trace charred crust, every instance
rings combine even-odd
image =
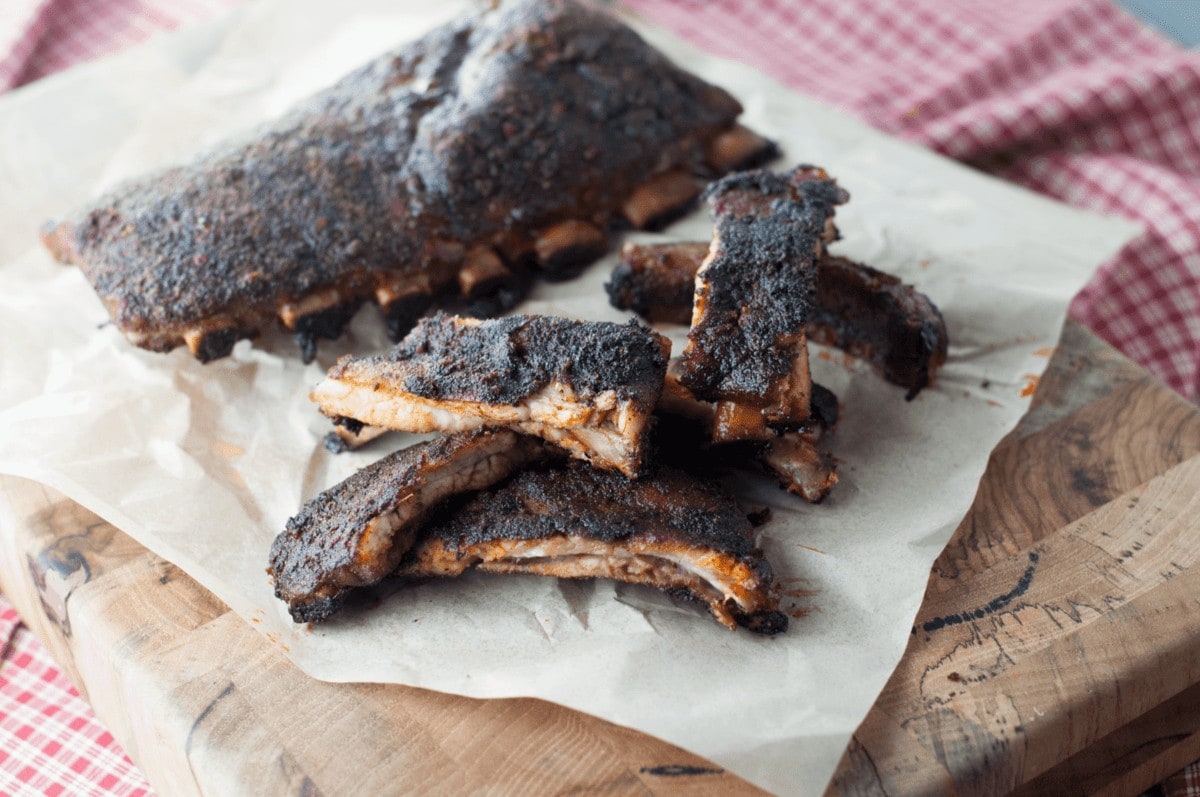
[[[679,69],[604,11],[564,0],[514,2],[447,25],[356,70],[262,130],[220,146],[196,161],[125,183],[82,212],[43,233],[55,256],[80,264],[121,330],[137,342],[162,344],[223,315],[243,319],[245,338],[277,315],[281,306],[333,288],[348,300],[365,301],[396,281],[427,281],[436,300],[446,300],[462,263],[436,242],[455,241],[463,249],[531,238],[534,232],[573,218],[602,227],[646,178],[675,169],[695,174],[705,170],[705,144],[733,125],[742,108],[729,94]],[[412,306],[388,307],[389,334],[400,338],[415,319]],[[553,271],[597,254],[590,245],[557,254]],[[216,339],[197,354],[208,360],[229,353]],[[304,330],[300,344],[307,353],[322,333]]]
[[[885,379],[908,389],[905,397],[910,400],[929,384],[938,368],[945,362],[948,350],[948,336],[942,313],[925,295],[891,275],[845,258],[829,256],[822,261],[818,275],[816,304],[810,328],[811,340],[840,348],[873,364]]]
[[[826,387],[814,382],[811,389],[810,402],[812,421],[822,429],[831,431],[836,427],[839,413],[838,399],[834,393]]]
[[[340,426],[353,434],[357,434],[361,432],[364,427],[363,422],[353,418],[345,416],[333,416],[330,421],[336,426]]]
[[[628,244],[623,247],[620,261],[615,267],[605,288],[612,306],[624,310],[631,310],[653,322],[687,324],[691,321],[693,296],[695,288],[695,274],[709,247],[702,243],[643,245]]]
[[[289,604],[289,613],[295,623],[315,623],[323,621],[339,611],[344,601],[340,595],[339,597],[316,597]],[[275,594],[277,598],[286,600],[277,587]]]
[[[432,307],[436,298],[430,294],[418,293],[396,299],[382,309],[387,333],[391,341],[398,342],[408,334],[422,316],[426,314]]]
[[[455,465],[462,457],[482,450],[510,455],[509,470],[497,477],[502,478],[516,466],[543,453],[542,445],[508,431],[477,430],[433,439],[396,452],[365,467],[307,502],[272,543],[268,571],[274,578],[276,595],[286,602],[298,623],[324,619],[335,611],[347,590],[369,583],[356,568],[362,564],[356,560],[360,542],[376,520],[386,515],[422,488],[431,472]],[[407,533],[409,545],[415,537],[415,526],[436,506],[428,506],[410,520],[407,529],[393,529],[394,549],[378,555],[377,567],[389,557],[392,568],[406,551],[400,542]]]
[[[323,438],[322,442],[325,449],[334,454],[340,454],[345,453],[351,449],[346,440],[335,432],[328,432]]]
[[[318,339],[334,340],[340,336],[344,328],[351,320],[363,303],[362,301],[354,301],[305,315],[296,320],[293,330],[294,336],[300,348],[302,360],[306,365],[315,359]]]
[[[386,354],[339,362],[330,372],[330,377],[339,378],[359,372],[373,374],[418,397],[439,400],[463,400],[512,405],[543,390],[553,382],[566,383],[580,396],[613,390],[619,398],[636,400],[650,411],[658,397],[668,362],[662,337],[634,321],[621,325],[604,322],[580,322],[558,317],[521,315],[468,324],[453,316],[441,313],[422,320],[400,344]]]
[[[714,482],[702,481],[679,470],[660,466],[652,475],[634,481],[616,472],[599,470],[582,463],[570,462],[557,466],[525,470],[499,486],[479,495],[448,516],[432,524],[423,534],[441,539],[451,551],[496,540],[528,540],[562,534],[603,542],[616,542],[632,538],[702,547],[733,556],[754,566],[765,565],[754,545],[753,527],[730,493]]]
[[[242,327],[228,327],[202,332],[192,354],[203,364],[229,355],[238,340],[254,338],[257,334],[256,330]],[[162,351],[168,349],[157,349]]]
[[[793,369],[796,353],[785,343],[805,328],[815,299],[815,261],[820,252],[825,223],[847,194],[831,180],[803,165],[787,175],[761,170],[736,173],[713,183],[704,191],[717,227],[711,255],[697,277],[697,317],[681,360],[680,380],[700,398],[714,401],[724,399],[760,404]]]
[[[735,603],[732,610],[734,618],[738,625],[754,633],[771,636],[786,632],[789,626],[789,620],[786,614],[777,610],[765,611],[747,614],[738,610]]]

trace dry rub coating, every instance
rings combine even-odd
[[[731,629],[741,626],[762,634],[777,634],[787,629],[787,616],[778,609],[779,592],[770,565],[755,546],[752,525],[731,496],[714,483],[700,481],[680,471],[660,467],[654,475],[635,481],[576,462],[547,469],[524,471],[501,486],[484,492],[424,530],[396,574],[414,576],[456,576],[471,568],[497,573],[529,573],[567,578],[608,578],[650,586],[706,605],[714,618]]]
[[[947,357],[948,337],[945,322],[938,308],[926,295],[889,274],[843,257],[826,254],[817,261],[815,300],[806,330],[809,341],[834,346],[870,363],[884,379],[907,389],[906,399],[913,398],[932,381]],[[620,309],[630,309],[652,321],[687,323],[691,315],[695,275],[708,250],[708,243],[676,243],[645,245],[626,244],[607,287],[612,305]]]
[[[387,353],[363,358],[343,357],[310,394],[325,415],[363,425],[410,432],[455,431],[483,427],[507,427],[552,441],[575,456],[635,477],[642,469],[651,416],[661,392],[669,355],[669,340],[634,322],[622,325],[545,316],[517,316],[485,321],[440,314],[422,320],[401,343]]]
[[[192,162],[128,182],[44,231],[44,242],[59,259],[81,266],[120,330],[136,345],[161,352],[186,344],[201,361],[226,356],[237,340],[254,336],[276,320],[296,335],[305,358],[313,357],[317,338],[335,338],[362,303],[377,302],[396,341],[433,303],[455,302],[476,312],[496,313],[519,300],[532,264],[551,272],[568,269],[605,251],[608,223],[621,216],[636,226],[652,226],[690,203],[700,191],[695,175],[720,174],[774,154],[772,144],[735,123],[742,107],[729,94],[681,70],[606,12],[565,0],[521,0],[439,28],[365,65],[261,130],[225,144]]]
[[[323,621],[338,609],[348,591],[378,582],[395,568],[415,540],[419,526],[446,498],[490,486],[547,453],[543,442],[505,430],[478,431],[439,438],[398,451],[368,466],[310,500],[275,539],[271,548],[269,571],[274,579],[276,596],[285,601],[295,622]]]
[[[714,239],[696,277],[691,329],[681,358],[680,379],[698,398],[717,403],[718,425],[736,439],[767,439],[772,427],[791,427],[808,419],[810,385],[805,330],[815,299],[815,261],[824,253],[824,241],[837,235],[832,222],[835,206],[847,200],[847,194],[819,168],[801,165],[787,175],[762,170],[738,173],[713,183],[705,192],[715,223]]]

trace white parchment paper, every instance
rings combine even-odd
[[[953,347],[937,386],[908,404],[901,391],[840,354],[814,350],[813,376],[839,394],[844,411],[835,437],[841,480],[826,503],[812,507],[752,478],[734,484],[748,502],[774,508],[761,542],[784,584],[793,628],[775,640],[726,631],[697,610],[639,588],[523,577],[471,576],[396,593],[376,607],[312,629],[293,626],[264,572],[270,541],[303,501],[381,455],[388,446],[335,458],[319,445],[328,425],[307,402],[307,391],[340,353],[382,348],[380,324],[369,309],[357,318],[345,342],[323,346],[319,363],[304,367],[285,338],[238,346],[233,356],[202,367],[181,350],[165,356],[136,350],[119,336],[79,271],[54,264],[35,239],[41,223],[119,179],[178,159],[274,114],[367,58],[462,10],[458,4],[262,0],[225,19],[45,81],[0,102],[0,470],[50,483],[183,569],[249,620],[309,674],[327,680],[396,682],[478,697],[536,696],[656,734],[777,792],[811,794],[821,791],[846,743],[902,653],[931,565],[972,500],[989,451],[1028,407],[1028,387],[1045,366],[1069,299],[1097,266],[1135,232],[1129,224],[1068,209],[872,131],[786,89],[741,64],[710,58],[658,30],[642,30],[681,64],[733,92],[746,106],[746,123],[782,142],[782,166],[809,160],[827,167],[853,195],[837,217],[845,239],[833,249],[899,275],[930,295],[945,312]],[[572,283],[541,287],[520,310],[617,321],[626,316],[608,307],[601,287],[615,260],[610,256]],[[709,219],[701,212],[648,239],[708,239]]]

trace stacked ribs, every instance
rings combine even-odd
[[[731,464],[766,469],[789,491],[818,503],[836,482],[835,461],[824,445],[837,420],[837,398],[811,380],[806,343],[812,337],[863,355],[911,394],[925,386],[945,356],[945,325],[929,300],[879,271],[829,255],[825,246],[838,237],[833,211],[849,196],[819,167],[801,166],[784,175],[762,170],[735,173],[711,184],[704,194],[715,222],[711,243],[628,248],[608,288],[613,301],[657,319],[691,322],[682,356],[671,360],[669,340],[645,327],[526,315],[482,321],[441,314],[423,320],[388,354],[340,360],[310,395],[352,446],[390,430],[447,435],[388,456],[311,501],[275,541],[270,558],[277,591],[297,621],[326,620],[351,590],[391,578],[453,577],[469,570],[612,579],[648,585],[703,604],[721,624],[773,635],[787,629],[772,568],[756,546],[750,518],[713,479]]]
[[[310,501],[274,541],[270,564],[278,593],[297,621],[321,621],[336,611],[349,591],[392,577],[454,576],[473,568],[496,573],[533,573],[573,578],[603,577],[649,585],[704,604],[720,623],[772,634],[787,628],[772,570],[755,545],[752,525],[730,494],[715,484],[654,461],[649,432],[666,376],[670,342],[635,322],[622,325],[526,315],[481,322],[442,315],[422,320],[404,341],[386,355],[341,360],[311,394],[323,412],[337,419],[397,431],[440,431],[446,435],[391,454]]]
[[[138,346],[162,352],[184,345],[203,362],[229,354],[235,343],[275,323],[294,334],[305,362],[314,358],[318,338],[336,338],[361,305],[376,304],[396,347],[383,355],[339,360],[311,396],[335,424],[331,448],[356,447],[392,430],[439,435],[379,460],[308,502],[275,540],[269,557],[276,590],[297,622],[326,621],[357,591],[388,578],[449,577],[468,570],[614,579],[648,585],[700,603],[722,624],[774,635],[788,626],[771,567],[755,544],[754,526],[730,494],[708,478],[729,464],[765,469],[792,492],[819,502],[836,481],[833,458],[824,447],[837,419],[837,399],[810,379],[807,343],[819,339],[866,358],[912,396],[929,382],[946,355],[945,325],[929,300],[889,276],[829,254],[835,208],[849,197],[822,169],[803,165],[786,174],[744,170],[777,155],[774,144],[737,123],[742,108],[730,94],[681,70],[612,16],[571,0],[514,0],[445,26],[369,63],[268,126],[185,164],[127,183],[43,231],[44,242],[59,259],[81,267],[121,332]],[[704,192],[716,226],[711,243],[629,248],[608,289],[614,303],[660,321],[690,323],[687,346],[672,361],[669,340],[634,321],[624,325],[530,316],[485,320],[515,306],[536,274],[560,279],[604,253],[612,227],[657,228],[685,210]]]

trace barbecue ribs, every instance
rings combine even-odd
[[[948,339],[945,322],[939,310],[927,296],[889,274],[842,257],[826,254],[817,261],[815,301],[806,328],[808,340],[839,348],[870,363],[883,378],[908,390],[906,398],[913,398],[932,381],[947,357]],[[606,287],[612,304],[619,309],[630,309],[650,320],[684,324],[690,320],[696,272],[708,250],[708,243],[678,243],[642,245],[629,243],[623,247],[620,261]]]
[[[505,430],[481,431],[438,438],[394,453],[361,470],[309,501],[272,542],[269,570],[274,578],[276,596],[285,601],[295,622],[322,621],[338,609],[348,591],[378,582],[395,568],[415,540],[419,526],[436,507],[451,496],[488,487],[532,461],[549,455],[543,442]]]
[[[737,173],[711,184],[705,193],[715,222],[714,240],[697,273],[691,327],[681,360],[680,379],[698,398],[717,403],[717,429],[735,439],[769,439],[772,427],[786,428],[802,424],[809,416],[810,384],[805,328],[812,311],[815,291],[815,262],[824,253],[824,241],[836,237],[833,216],[835,206],[849,197],[820,169],[803,165],[784,175],[763,170]]]
[[[669,354],[669,340],[634,322],[624,325],[541,316],[515,316],[483,322],[441,314],[423,320],[389,353],[363,358],[343,358],[310,394],[326,415],[371,426],[411,432],[454,431],[482,427],[507,427],[552,441],[575,456],[635,477],[643,467],[650,418],[661,392]]]
[[[742,107],[727,93],[681,70],[606,12],[565,0],[522,0],[447,25],[372,61],[261,130],[219,147],[194,161],[128,182],[43,232],[44,242],[60,260],[80,265],[120,330],[135,345],[162,352],[185,344],[202,362],[227,355],[238,339],[249,338],[276,321],[296,336],[306,361],[314,357],[317,338],[336,338],[361,304],[378,303],[394,341],[432,306],[452,301],[475,312],[496,313],[520,300],[531,264],[559,274],[605,251],[609,221],[621,217],[638,227],[652,226],[688,205],[700,191],[696,175],[721,174],[774,155],[774,146],[736,123]]]
[[[702,482],[674,469],[659,468],[656,474],[634,481],[575,462],[547,469],[526,470],[499,487],[483,492],[425,529],[397,571],[398,576],[456,576],[472,568],[495,573],[528,573],[566,578],[608,578],[649,586],[705,604],[716,620],[731,629],[741,626],[762,634],[777,634],[787,629],[787,616],[778,609],[778,590],[770,565],[755,546],[752,525],[731,497],[714,483]]]
[[[823,443],[837,424],[838,408],[836,396],[822,385],[812,383],[810,418],[803,424],[790,430],[770,430],[770,436],[764,440],[729,440],[729,435],[714,429],[719,419],[713,404],[699,400],[669,372],[656,412],[655,449],[660,460],[696,473],[719,477],[732,468],[765,470],[775,477],[780,486],[812,503],[823,501],[838,480],[835,459]]]

